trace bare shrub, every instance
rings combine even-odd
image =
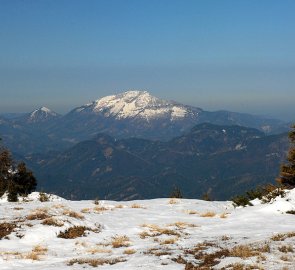
[[[251,247],[248,245],[240,245],[233,247],[230,251],[230,256],[235,257],[245,258],[252,257],[260,254],[259,253],[259,252],[255,250]]]
[[[287,246],[285,245],[282,246],[278,248],[279,251],[284,253],[293,252],[294,251],[292,246],[290,245]]]
[[[60,232],[57,237],[67,239],[72,239],[85,236],[85,231],[90,230],[92,230],[91,229],[84,226],[74,226],[69,228],[63,232]]]
[[[47,193],[41,192],[39,194],[39,201],[42,202],[48,202],[50,199],[50,195],[45,194]]]
[[[13,232],[16,227],[16,224],[14,223],[1,223],[0,226],[0,239],[2,239],[2,238],[7,236],[11,233]]]

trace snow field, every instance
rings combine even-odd
[[[256,200],[255,206],[243,208],[234,208],[231,202],[209,202],[200,200],[182,199],[160,199],[124,202],[102,201],[95,203],[91,201],[68,201],[53,195],[47,203],[38,201],[39,193],[33,193],[24,201],[16,203],[8,203],[4,197],[0,202],[0,269],[15,269],[19,267],[25,270],[34,269],[92,269],[96,266],[100,269],[170,269],[197,269],[197,264],[202,269],[247,269],[242,267],[248,265],[258,269],[295,269],[295,216],[285,211],[295,210],[295,189],[289,192],[285,198],[278,198],[270,204],[262,204]],[[10,234],[7,224],[12,224]]]

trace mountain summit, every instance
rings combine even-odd
[[[26,122],[31,123],[37,123],[46,122],[48,121],[56,118],[60,115],[44,106],[43,106],[39,108],[28,114],[26,118]]]
[[[118,120],[121,119],[126,119],[137,118],[144,119],[148,121],[152,119],[159,118],[167,118],[173,121],[178,119],[182,119],[192,113],[188,106],[183,105],[172,101],[168,101],[152,96],[148,91],[142,91],[132,90],[120,94],[107,96],[85,105],[75,109],[74,112],[84,113],[88,112],[89,113],[101,114],[105,117],[112,117]]]

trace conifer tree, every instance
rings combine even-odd
[[[289,133],[289,137],[291,145],[291,147],[289,150],[287,158],[288,162],[288,163],[281,166],[280,175],[277,179],[277,181],[285,187],[288,188],[294,188],[295,186],[295,125],[293,125],[292,128],[293,130]]]
[[[25,163],[20,163],[16,166],[11,157],[11,153],[7,150],[2,147],[0,149],[0,197],[6,192],[8,192],[8,201],[14,202],[18,200],[18,195],[22,195],[25,196],[35,190],[37,183],[36,179],[31,171],[27,169]]]

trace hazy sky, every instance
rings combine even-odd
[[[133,89],[147,90],[156,96],[197,106],[209,110],[223,109],[260,114],[295,120],[295,0],[288,0],[157,0],[5,0],[0,0],[0,112],[17,112],[30,111],[37,107],[44,105],[63,113],[77,106],[106,95]]]

